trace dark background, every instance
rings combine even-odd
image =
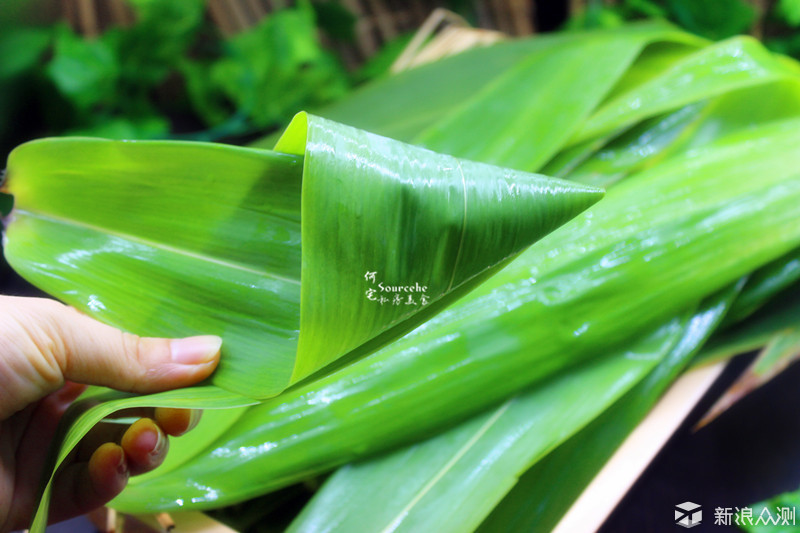
[[[741,531],[737,528],[714,525],[714,508],[719,507],[745,507],[780,493],[795,490],[800,486],[800,398],[800,366],[794,365],[765,386],[749,395],[706,427],[694,433],[693,427],[719,396],[751,360],[753,356],[744,356],[733,361],[610,516],[600,533],[676,532],[686,530],[673,524],[673,506],[688,500],[701,505],[703,510],[703,522],[690,530],[697,533],[710,532]],[[800,532],[800,516],[797,522]]]

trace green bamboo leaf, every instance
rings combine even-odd
[[[661,74],[636,87],[617,96],[601,106],[572,138],[570,143],[577,143],[627,127],[645,118],[732,90],[786,79],[797,78],[800,68],[795,64],[782,61],[773,56],[757,41],[748,37],[736,37],[702,49]]]
[[[390,142],[385,138],[302,114],[296,117],[276,146],[276,151],[305,155],[303,185],[303,277],[298,352],[304,356],[297,358],[291,382],[295,382],[391,328],[393,338],[420,322],[410,317],[417,307],[408,305],[414,294],[404,293],[401,305],[368,301],[370,292],[374,301],[383,296],[383,285],[422,286],[421,292],[436,306],[444,296],[504,260],[515,255],[601,198],[599,191],[549,179],[440,155],[409,145]],[[332,239],[328,228],[335,228],[349,238]],[[365,280],[365,273],[377,274],[377,280]],[[491,243],[493,259],[488,256],[487,243]],[[362,226],[369,231],[353,231]]]
[[[774,377],[775,373],[775,366],[784,368],[790,363],[797,358],[800,353],[800,330],[795,328],[783,331],[780,335],[774,336],[754,363],[753,371],[762,378],[770,377]]]
[[[705,351],[698,364],[733,356],[749,351],[760,349],[758,356],[727,390],[717,400],[698,423],[697,427],[705,426],[740,400],[778,375],[797,359],[800,352],[800,333],[797,326],[797,317],[800,271],[800,251],[794,250],[788,254],[766,265],[749,276],[743,292],[736,301],[721,327],[723,331]]]
[[[758,86],[730,91],[712,99],[696,102],[674,111],[646,120],[610,139],[602,138],[587,141],[563,152],[541,169],[545,173],[583,183],[607,187],[638,171],[650,168],[674,154],[701,147],[743,128],[800,115],[800,80],[790,79]]]
[[[660,115],[635,126],[620,127],[613,131],[589,138],[566,148],[562,147],[560,152],[542,167],[542,171],[554,176],[567,177],[572,180],[589,183],[593,179],[611,184],[623,177],[614,165],[616,163],[632,169],[627,159],[636,158],[653,160],[653,155],[660,153],[659,148],[669,134],[680,128],[682,123],[689,121],[689,114],[698,114],[706,105],[706,100],[681,106],[673,112]],[[633,91],[652,79],[663,76],[664,72],[673,69],[697,51],[697,42],[694,47],[678,39],[653,39],[619,80],[606,97],[606,101],[613,100],[623,94]],[[576,170],[577,166],[588,160],[592,168]]]
[[[461,293],[454,290],[517,253],[600,198],[599,190],[443,156],[313,117],[299,116],[278,147],[295,155],[198,143],[120,142],[80,139],[54,139],[29,143],[14,150],[9,159],[8,186],[15,199],[14,220],[7,230],[6,256],[17,271],[52,294],[115,326],[158,337],[204,332],[222,335],[225,355],[212,383],[257,398],[269,397],[382,333],[383,343],[417,325],[411,317],[429,302],[432,309],[440,309]],[[407,288],[400,303],[378,301],[383,286]],[[365,280],[368,271],[379,277]]]
[[[711,299],[702,309],[671,321],[644,338],[598,360],[560,375],[445,433],[427,441],[369,461],[341,468],[329,479],[291,526],[289,531],[416,531],[423,529],[442,531],[471,531],[477,527],[529,466],[535,463],[610,407],[620,404],[620,398],[645,389],[654,400],[663,388],[652,387],[654,383],[668,384],[719,323],[737,293],[737,287]],[[497,531],[525,531],[538,529],[500,520]],[[574,477],[537,480],[542,487],[552,487],[561,479],[570,480],[564,485],[573,485]],[[541,505],[527,500],[525,508],[538,510]],[[647,407],[637,402],[636,411],[644,415]],[[403,483],[398,483],[392,472],[402,472]],[[473,488],[468,491],[462,490],[466,484]]]
[[[523,62],[537,56],[541,63],[533,62],[530,67],[544,73],[545,63],[550,63],[549,53],[559,54],[562,47],[582,46],[582,52],[566,56],[566,60],[577,65],[587,60],[580,55],[591,57],[614,70],[627,63],[642,50],[642,57],[648,57],[650,47],[669,46],[692,49],[703,45],[705,41],[681,31],[663,21],[647,21],[608,31],[564,33],[538,36],[534,39],[512,40],[474,49],[373,82],[357,90],[349,97],[315,112],[321,116],[403,141],[414,142],[417,135],[428,129],[435,130],[438,124],[470,107],[493,116],[502,115],[504,121],[514,121],[514,110],[536,99],[535,94],[552,92],[552,80],[543,74],[539,80],[543,86],[528,86],[531,92],[522,94],[523,100],[507,98],[502,93],[490,88],[496,79],[505,76]],[[596,65],[582,72],[580,84],[573,87],[562,86],[559,97],[568,92],[571,99],[591,101],[601,97],[616,80]],[[527,127],[552,132],[560,138],[562,129],[572,130],[577,126],[570,119],[576,115],[575,111],[566,110],[564,116],[547,116],[560,122],[534,122]],[[489,108],[482,109],[474,100],[486,100],[486,93],[497,96]],[[486,140],[486,123],[482,121],[471,136]],[[256,144],[261,147],[273,147],[276,137],[270,135]],[[607,54],[620,54],[603,56],[594,49],[596,42]],[[558,65],[559,77],[568,76],[563,65]],[[447,151],[433,143],[425,147],[438,151]],[[455,130],[460,138],[466,132]],[[547,137],[537,132],[550,144]]]
[[[295,156],[228,146],[193,143],[129,142],[65,138],[30,142],[15,149],[9,157],[7,189],[15,196],[11,223],[7,226],[5,254],[10,264],[28,280],[70,304],[111,325],[147,336],[168,336],[205,333],[222,335],[225,340],[224,356],[214,382],[253,396],[271,395],[285,388],[293,362],[300,298],[300,195],[302,159]]]
[[[729,315],[726,319],[725,325],[734,324],[741,321],[751,315],[778,294],[797,283],[800,279],[800,248],[766,265],[751,275],[743,293],[736,301]]]
[[[589,424],[552,451],[520,476],[515,486],[476,530],[481,533],[510,530],[520,531],[551,530],[628,435],[641,421],[676,377],[689,363],[693,357],[719,325],[740,293],[744,278],[732,287],[708,298],[692,319],[681,342],[640,382]]]
[[[624,179],[631,174],[648,167],[669,155],[671,148],[706,116],[707,102],[689,104],[679,110],[643,121],[629,130],[624,131],[617,136],[603,137],[585,142],[563,152],[544,167],[552,173],[580,183],[604,183],[610,186]]]
[[[798,120],[789,120],[724,138],[704,148],[672,157],[663,164],[629,178],[611,190],[605,200],[530,248],[502,271],[423,326],[363,360],[251,409],[227,434],[199,456],[155,483],[132,483],[114,504],[124,510],[141,511],[172,508],[177,494],[199,508],[217,506],[261,494],[353,460],[427,437],[500,401],[524,387],[632,341],[758,267],[798,246],[800,231],[793,222],[798,215],[800,146]],[[190,478],[213,492],[186,483]]]
[[[632,68],[628,69],[615,85],[608,98],[612,98],[629,91],[661,75],[685,59],[700,48],[706,46],[711,43],[699,38],[695,40],[670,38],[655,41],[646,48],[636,60]]]
[[[671,154],[706,144],[739,128],[796,115],[800,106],[800,95],[797,76],[780,76],[779,70],[791,71],[795,69],[794,65],[783,68],[781,58],[775,58],[772,64],[759,64],[759,68],[774,69],[778,82],[769,76],[755,79],[752,84],[738,89],[733,84],[709,99],[704,93],[692,92],[699,85],[694,83],[684,91],[666,92],[662,95],[668,99],[662,105],[669,110],[635,125],[624,125],[564,148],[540,170],[546,174],[570,179],[583,183],[611,185],[636,170],[641,170],[656,164]],[[648,86],[644,81],[655,77],[659,61],[651,59],[651,55],[659,56],[659,49],[674,48],[677,44],[670,42],[657,42],[642,53],[611,92],[610,101],[617,100],[630,93],[637,94],[641,85]],[[682,53],[669,58],[673,64],[662,65],[661,78],[667,72],[680,70],[690,56],[686,47],[681,47]],[[688,105],[675,107],[678,101],[669,102],[670,98],[689,100]],[[638,114],[638,105],[634,105],[630,112]]]
[[[695,305],[699,298],[800,245],[793,222],[797,215],[798,124],[792,120],[735,134],[741,123],[720,130],[719,135],[689,136],[693,143],[665,141],[661,166],[641,172],[635,160],[626,163],[633,174],[607,202],[522,255],[496,278],[400,341],[317,382],[305,381],[280,398],[250,410],[193,460],[183,455],[173,473],[132,485],[117,503],[124,508],[167,508],[178,505],[209,506],[260,493],[356,458],[430,435],[504,399],[518,389],[583,360],[588,360],[645,334],[655,326]],[[438,90],[428,98],[418,98],[425,76],[416,77],[418,85],[387,82],[383,89],[405,94],[408,106],[379,104],[380,90],[350,101],[348,122],[375,120],[375,130],[396,128],[404,139],[412,139],[420,130],[447,123],[452,114],[486,96],[496,75],[510,80],[514,66],[542,49],[524,42],[509,44],[499,68],[490,65],[494,47],[486,50],[482,63],[459,62],[461,85],[452,92]],[[794,67],[755,52],[753,65],[739,65],[761,74],[744,84],[747,74],[729,76],[711,91],[707,81],[699,78],[639,116],[637,108],[608,116],[600,129],[572,147],[583,161],[623,131],[636,127],[638,121],[680,108],[683,102],[699,105],[737,87],[774,88]],[[647,63],[651,46],[634,63],[642,72],[621,71],[614,81],[586,98],[610,97],[602,108],[648,90],[686,61],[679,52]],[[395,332],[391,327],[336,361],[340,364],[384,344]],[[567,113],[568,119],[537,125],[560,136],[581,127],[581,115]],[[681,37],[653,37],[654,28],[622,29],[646,43],[681,42]],[[491,270],[473,277],[449,295],[460,296],[487,277]],[[31,252],[31,271],[48,268],[48,259]],[[515,100],[499,92],[487,101],[514,107]],[[407,328],[427,318],[432,306],[407,320]],[[296,201],[293,220],[286,227],[299,227],[300,211]],[[474,144],[483,138],[466,130],[457,134],[470,135]],[[757,91],[756,96],[768,101],[773,93]],[[594,41],[589,35],[580,36],[588,49]],[[574,42],[567,39],[549,45],[555,48]],[[631,317],[633,322],[625,332],[619,326]],[[188,475],[197,481],[194,487],[184,486]],[[538,147],[531,147],[531,160],[539,158]],[[474,73],[485,69],[494,73],[484,78]],[[545,142],[541,153],[555,150]],[[703,255],[713,249],[718,256]]]
[[[123,142],[83,139],[53,139],[29,143],[14,150],[9,160],[9,191],[16,196],[12,222],[7,229],[6,255],[17,270],[50,292],[112,324],[147,335],[185,335],[196,330],[221,334],[225,340],[225,361],[210,382],[256,398],[274,395],[341,355],[376,337],[385,342],[415,325],[413,314],[420,308],[406,304],[381,307],[369,297],[369,270],[389,277],[385,283],[425,285],[416,295],[430,297],[431,304],[421,315],[426,318],[505,263],[532,242],[598,200],[603,193],[596,189],[444,156],[301,113],[278,146],[297,155],[197,143]],[[155,396],[110,401],[87,412],[72,425],[55,461],[56,466],[88,429],[112,411],[174,397]],[[242,396],[232,405],[221,389],[209,386],[181,395],[183,407],[241,406]],[[200,444],[177,455],[175,468],[195,452]],[[46,514],[48,487],[37,515],[36,528]],[[492,259],[485,249],[490,245],[496,250]],[[127,280],[121,285],[111,273]]]
[[[287,443],[279,438],[283,431],[275,431],[280,423],[275,419],[261,418],[254,416],[252,421],[247,422],[250,425],[243,425],[234,429],[237,431],[256,431],[256,423],[263,422],[275,424],[271,427],[272,431],[265,434],[265,441],[276,445],[276,446],[264,451],[265,454],[275,452],[274,463],[265,462],[259,464],[266,465],[262,467],[268,470],[273,467],[281,468],[281,459],[287,459],[292,460],[291,455],[281,455],[274,451],[287,445]],[[343,393],[343,389],[337,389],[331,388],[327,390],[323,388],[317,389],[318,395],[310,395],[311,388],[304,389],[309,392],[308,400],[317,400],[321,403],[328,405],[330,409],[334,410],[338,413],[337,420],[345,417],[347,412],[346,407],[343,403],[339,401]],[[296,447],[296,452],[299,456],[303,454],[307,455],[314,455],[319,460],[327,461],[327,464],[336,464],[336,460],[330,461],[331,453],[320,452],[319,448],[315,451],[313,443],[309,440],[304,440],[304,448]],[[372,437],[368,435],[361,435],[361,441],[354,437],[352,443],[358,442],[360,446],[366,448],[366,450],[362,449],[356,449],[355,444],[353,449],[346,451],[348,457],[356,457],[370,451],[369,444],[364,440]],[[325,437],[319,437],[321,441],[327,439],[327,443],[334,442],[334,446],[343,446],[337,442],[337,439],[350,438],[347,434],[347,430],[333,433],[325,433]],[[740,125],[732,126],[728,129],[721,130],[719,135],[705,136],[706,137],[696,136],[695,138],[703,140],[697,145],[703,145],[708,144],[709,139],[718,139],[720,136],[728,134]],[[233,446],[247,441],[232,439],[226,442],[220,442],[215,450],[224,450],[231,451]],[[417,420],[421,420],[426,416],[431,415],[427,410],[424,415],[419,415],[411,417],[408,416],[408,408],[404,409],[398,409],[397,413],[403,413],[403,416]],[[300,466],[300,462],[295,465],[301,472],[309,473],[308,467],[309,463],[304,463],[305,466]],[[686,143],[672,144],[667,143],[672,150],[670,153],[676,153],[674,146],[686,147]],[[709,149],[704,150],[706,155],[710,152],[722,147],[718,144]],[[731,153],[726,149],[720,153],[720,157],[728,157]],[[388,414],[378,419],[374,419],[382,421],[393,416]],[[296,426],[297,431],[296,435],[304,434],[302,428]],[[262,451],[252,448],[247,449],[257,454]],[[770,87],[778,85],[771,81],[767,81]],[[395,442],[392,438],[385,435],[382,438]],[[284,476],[288,469],[280,473],[276,477]],[[691,166],[692,172],[698,171],[702,176],[702,172]],[[671,154],[666,151],[664,156],[665,160]],[[641,85],[641,81],[637,83],[631,83],[632,86]],[[654,190],[653,194],[658,198],[658,192]],[[437,327],[435,323],[425,327]],[[318,471],[318,465],[314,465],[314,471]],[[719,114],[722,119],[726,118],[724,114]],[[765,93],[761,93],[759,96],[763,99]],[[776,152],[775,157],[780,158],[780,155]],[[181,489],[174,485],[176,490],[180,491]],[[289,481],[284,478],[281,482],[285,482]],[[644,209],[647,209],[652,206],[645,206]],[[643,281],[641,287],[647,284]],[[370,427],[376,427],[375,422]],[[272,437],[275,437],[275,440],[268,440]],[[757,123],[757,119],[750,123]],[[760,177],[762,173],[756,171]],[[253,439],[253,442],[257,442],[258,439]],[[767,133],[768,138],[772,133]],[[420,372],[419,376],[426,373]],[[308,439],[313,439],[309,434]],[[380,435],[375,440],[380,440]],[[290,408],[287,412],[293,412]],[[332,424],[337,422],[329,421]],[[770,101],[770,97],[765,99]],[[290,434],[287,430],[286,435]],[[342,453],[341,452],[332,452],[334,453]],[[375,398],[374,394],[371,398]],[[368,422],[364,424],[370,425]],[[218,486],[213,484],[210,486]],[[703,104],[698,104],[699,107]],[[225,501],[224,498],[220,501]],[[720,122],[725,123],[724,120]],[[752,167],[750,170],[753,171]],[[743,139],[738,140],[743,141]],[[764,171],[768,173],[769,171]],[[186,492],[190,494],[191,492]]]
[[[634,39],[627,35],[595,36],[590,47],[580,40],[532,53],[490,84],[456,112],[439,121],[416,136],[415,142],[435,150],[470,159],[494,163],[502,161],[504,166],[526,170],[535,169],[550,158],[599,103],[648,42],[644,38]],[[476,143],[465,131],[481,132],[484,142]],[[562,105],[541,105],[556,100]],[[491,114],[493,121],[485,121],[486,114]]]
[[[473,530],[511,488],[524,470],[614,403],[658,364],[671,350],[675,350],[682,336],[686,335],[690,320],[674,320],[639,342],[634,342],[623,350],[561,374],[527,392],[508,400],[501,405],[425,442],[361,463],[341,468],[328,480],[290,527],[289,531],[346,532],[371,531],[418,531],[422,529],[459,532]],[[402,483],[397,483],[397,472],[402,472]],[[467,492],[462,489],[467,485],[474,487]]]
[[[709,343],[695,362],[696,365],[708,364],[761,348],[770,342],[773,337],[783,331],[795,327],[800,321],[800,292],[796,286],[779,296],[751,316],[741,322],[718,333]]]

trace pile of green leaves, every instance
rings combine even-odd
[[[315,10],[306,0],[270,14],[251,29],[224,39],[206,17],[206,2],[199,0],[130,0],[136,22],[129,27],[112,27],[95,39],[78,35],[63,22],[48,28],[5,28],[0,35],[0,53],[4,59],[0,68],[0,84],[7,88],[35,87],[45,107],[41,115],[49,132],[121,138],[164,138],[177,129],[210,129],[204,136],[208,138],[257,132],[285,123],[300,107],[321,105],[343,95],[349,86],[348,76],[334,55],[320,46]]]
[[[231,408],[208,411],[190,440],[176,440],[161,470],[136,478],[112,505],[126,511],[219,508],[333,472],[288,528],[293,531],[464,531],[549,530],[668,385],[709,345],[720,358],[767,338],[797,317],[797,259],[800,237],[800,66],[745,37],[713,44],[663,24],[646,24],[593,33],[573,33],[504,43],[471,51],[376,82],[320,113],[330,121],[299,115],[272,151],[179,143],[116,143],[70,139],[27,144],[11,154],[8,184],[16,203],[6,249],[10,264],[35,284],[108,323],[149,335],[221,334],[224,338],[223,366],[209,385],[140,398],[94,389],[86,400],[102,403],[84,413],[77,409],[55,459],[59,462],[95,423],[119,409],[143,405]],[[434,287],[434,304],[416,310],[384,309],[365,298],[371,270],[395,285],[423,281]],[[608,187],[608,196],[556,230],[598,197],[588,185]],[[573,181],[548,182],[524,172],[539,172]],[[412,143],[403,145],[330,120]],[[275,494],[273,509],[287,500],[286,491]],[[42,527],[47,491],[35,526]]]

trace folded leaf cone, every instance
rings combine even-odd
[[[599,200],[603,193],[595,188],[441,155],[306,114],[298,115],[277,144],[277,152],[201,143],[171,142],[125,142],[71,138],[38,140],[18,147],[9,157],[8,188],[16,199],[11,223],[7,229],[6,255],[15,269],[44,290],[104,321],[137,334],[167,336],[213,333],[224,337],[224,351],[220,368],[211,380],[216,385],[255,398],[267,398],[369,342],[383,344],[418,325],[531,244]]]

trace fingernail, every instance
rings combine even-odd
[[[190,421],[186,431],[187,432],[195,428],[198,424],[201,418],[202,411],[198,409],[191,409]]]
[[[124,451],[120,447],[118,450],[118,456],[116,469],[118,474],[124,476],[128,474],[128,467],[127,462]]]
[[[155,427],[155,432],[157,436],[156,441],[152,449],[148,454],[152,457],[156,457],[160,455],[165,451],[165,447],[168,442],[165,435],[159,428]]]
[[[170,349],[173,362],[181,364],[191,365],[202,364],[211,362],[219,351],[223,340],[217,336],[207,335],[205,336],[198,336],[175,340],[170,341]]]

